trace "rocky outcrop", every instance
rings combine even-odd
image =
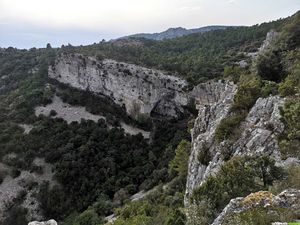
[[[27,224],[29,225],[57,225],[57,222],[55,220],[51,219],[51,220],[42,222],[34,221]]]
[[[214,141],[214,134],[217,127],[221,120],[226,117],[229,113],[230,108],[233,102],[233,99],[236,92],[237,88],[233,83],[224,82],[218,81],[220,82],[210,82],[199,85],[192,90],[192,95],[195,97],[196,103],[199,113],[192,130],[192,148],[189,160],[188,176],[187,178],[185,203],[188,204],[188,199],[194,188],[198,187],[205,178],[216,170],[218,166],[216,166],[220,156],[220,152]],[[199,153],[207,148],[214,157],[209,165],[204,165],[199,162],[198,157]]]
[[[186,197],[185,201],[188,205],[188,199],[194,189],[202,184],[208,176],[215,174],[224,162],[224,158],[221,155],[225,148],[227,152],[230,152],[231,157],[239,155],[250,156],[263,154],[267,154],[276,160],[277,164],[282,164],[280,151],[277,140],[277,136],[284,130],[284,126],[280,119],[281,118],[279,109],[284,103],[284,99],[277,96],[273,96],[266,98],[259,98],[240,127],[240,136],[232,143],[228,140],[218,143],[214,140],[214,133],[221,120],[227,116],[233,99],[235,88],[232,87],[227,89],[226,99],[222,98],[218,101],[207,106],[207,102],[204,98],[202,103],[199,108],[199,114],[192,131],[192,151],[190,156],[187,182],[186,189]],[[198,159],[198,155],[205,150],[212,157],[208,165],[203,165]]]
[[[274,214],[274,216],[282,217],[287,211],[292,212],[296,212],[300,210],[300,190],[288,189],[275,196],[272,193],[263,191],[251,194],[244,198],[239,197],[231,200],[229,204],[225,207],[221,214],[215,219],[212,225],[228,224],[232,224],[232,220],[230,223],[230,219],[244,212],[255,209],[259,209],[264,211],[270,215]],[[284,222],[289,222],[287,221],[281,221]]]
[[[260,53],[270,48],[275,40],[276,40],[279,34],[279,33],[274,30],[272,30],[268,32],[266,38],[263,43],[261,47],[260,46],[258,54],[259,53]]]
[[[95,93],[104,95],[110,98],[119,105],[125,107],[128,114],[135,118],[142,114],[150,115],[152,113],[173,118],[177,118],[183,111],[183,106],[187,105],[188,101],[185,91],[187,88],[187,82],[179,78],[162,73],[161,71],[149,69],[143,67],[125,63],[118,62],[111,60],[98,60],[92,57],[87,57],[77,54],[67,55],[63,54],[57,58],[55,64],[49,68],[49,77],[55,79],[60,82],[82,90],[86,90]]]
[[[225,151],[231,156],[242,155],[250,155],[265,154],[269,155],[275,159],[278,165],[282,165],[286,162],[282,161],[276,137],[284,130],[284,126],[280,119],[281,118],[279,109],[284,103],[284,99],[277,96],[273,96],[266,98],[259,98],[240,127],[240,136],[233,142],[226,140],[221,143],[215,142],[215,131],[221,120],[229,115],[229,113],[237,87],[231,84],[226,83],[222,85],[208,84],[199,85],[192,90],[192,95],[197,101],[199,112],[198,118],[196,119],[192,133],[192,148],[189,163],[187,182],[186,187],[185,204],[188,205],[190,196],[195,188],[200,186],[205,180],[205,178],[216,173],[225,160],[221,153]],[[254,59],[265,51],[270,48],[278,36],[278,33],[272,30],[267,35],[265,40],[253,57]],[[198,156],[204,151],[212,158],[204,165],[199,161]],[[290,160],[291,163],[296,160]]]

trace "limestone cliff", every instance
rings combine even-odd
[[[217,143],[214,139],[214,133],[222,118],[227,117],[233,98],[235,89],[232,85],[231,88],[227,88],[226,98],[216,99],[217,101],[207,105],[206,101],[199,105],[199,115],[192,131],[192,152],[189,161],[188,175],[186,189],[186,204],[188,204],[188,198],[196,187],[199,187],[206,177],[215,173],[220,167],[224,161],[222,154],[223,149],[225,148],[230,152],[232,157],[238,155],[254,155],[265,154],[269,155],[276,160],[277,164],[282,164],[280,152],[277,141],[277,135],[283,131],[284,126],[280,119],[279,107],[283,105],[284,99],[277,96],[273,96],[266,98],[259,98],[240,127],[241,133],[238,139],[233,143],[229,143],[229,141],[224,141],[221,143]],[[197,159],[200,152],[205,150],[205,148],[208,148],[208,152],[212,157],[208,165],[204,165]]]
[[[188,199],[194,188],[199,186],[204,178],[213,172],[212,166],[217,164],[220,154],[214,142],[214,133],[220,121],[228,115],[237,87],[233,83],[213,82],[209,82],[205,84],[201,84],[194,88],[192,93],[195,97],[197,106],[199,113],[192,130],[192,148],[189,163],[186,191],[186,197],[185,202],[188,203]],[[209,148],[211,153],[215,156],[212,161],[208,166],[201,164],[198,159],[199,152],[205,148]]]
[[[111,60],[98,60],[92,57],[87,57],[77,54],[67,55],[63,54],[56,59],[54,66],[49,67],[49,77],[55,79],[60,82],[82,90],[87,90],[91,92],[104,95],[111,98],[117,104],[125,107],[128,114],[135,118],[140,114],[150,115],[151,113],[174,118],[178,117],[183,111],[182,106],[187,105],[188,101],[185,91],[187,88],[187,82],[179,78],[165,74],[161,71],[149,69],[131,64],[118,62]]]
[[[197,105],[199,113],[192,130],[192,148],[189,163],[185,200],[185,205],[189,205],[189,199],[194,189],[198,187],[204,182],[207,177],[216,173],[224,162],[224,158],[222,152],[227,151],[231,157],[239,155],[254,155],[265,154],[275,159],[277,165],[284,165],[292,162],[299,161],[296,159],[289,159],[285,161],[281,160],[280,150],[278,146],[277,137],[284,129],[284,125],[281,121],[280,108],[286,100],[278,96],[271,96],[267,98],[259,98],[248,114],[246,118],[240,126],[240,135],[234,142],[227,140],[220,143],[215,141],[215,132],[222,119],[227,117],[229,113],[237,87],[231,83],[218,83],[211,83],[200,85],[194,88],[192,95],[197,99],[198,97]],[[270,31],[267,35],[266,39],[262,45],[258,50],[257,55],[261,54],[267,49],[271,47],[279,34],[274,31]],[[208,163],[205,165],[200,162],[198,158],[199,154],[207,154],[211,157]]]

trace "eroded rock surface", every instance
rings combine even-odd
[[[200,185],[204,178],[211,174],[216,168],[221,165],[211,167],[217,163],[220,157],[220,153],[214,141],[214,134],[217,127],[221,120],[226,117],[229,113],[230,108],[233,102],[233,99],[237,89],[236,85],[226,82],[222,82],[211,82],[199,85],[192,92],[196,100],[196,103],[199,113],[192,130],[192,148],[189,160],[188,176],[187,178],[185,203],[188,204],[188,199],[194,189]],[[215,156],[212,161],[208,166],[201,164],[198,159],[199,152],[205,149],[203,148],[209,148],[210,154]]]
[[[125,106],[127,113],[136,119],[139,114],[144,114],[149,115],[153,113],[174,118],[177,118],[179,113],[183,111],[182,107],[188,103],[185,91],[187,88],[187,82],[179,78],[162,73],[161,71],[149,69],[131,64],[118,62],[113,60],[105,60],[101,61],[91,57],[87,57],[77,54],[68,55],[64,54],[56,59],[55,65],[51,66],[48,73],[50,78],[53,78],[60,82],[82,90],[86,90],[95,93],[101,94],[110,97],[116,103],[121,106]]]
[[[222,119],[227,116],[233,100],[234,90],[231,88],[227,94],[227,101],[221,98],[218,102],[208,105],[205,104],[199,107],[199,114],[194,126],[192,133],[192,152],[189,161],[189,166],[186,190],[186,203],[188,202],[188,198],[195,188],[200,186],[208,176],[215,174],[224,162],[222,155],[222,151],[225,147],[231,154],[231,157],[238,155],[247,156],[266,154],[275,159],[278,164],[282,164],[280,150],[278,145],[277,136],[284,130],[284,126],[280,119],[281,117],[279,109],[284,103],[284,99],[277,96],[273,96],[266,98],[259,98],[240,127],[241,133],[235,142],[231,143],[226,140],[221,143],[217,143],[214,138],[216,128]],[[207,149],[212,158],[208,165],[204,165],[199,162],[198,157],[201,151],[207,150]]]
[[[51,220],[43,222],[34,221],[27,224],[30,225],[57,225],[57,222],[55,220],[51,219]]]
[[[252,209],[259,208],[267,212],[272,213],[276,215],[282,213],[286,213],[287,211],[294,212],[299,211],[300,207],[300,190],[292,189],[288,189],[275,196],[272,193],[263,191],[251,194],[244,198],[239,197],[231,200],[229,204],[225,207],[221,214],[216,218],[212,224],[213,225],[229,224],[228,222],[229,218],[233,216]]]
[[[36,194],[39,190],[39,186],[44,182],[49,182],[50,186],[56,184],[53,177],[54,175],[52,171],[52,165],[47,163],[41,158],[37,158],[33,161],[33,165],[37,166],[41,168],[42,172],[40,173],[25,171],[20,171],[19,176],[15,177],[11,177],[11,168],[5,164],[1,163],[0,166],[1,168],[7,171],[6,175],[4,179],[0,185],[0,224],[8,215],[9,209],[16,203],[14,202],[19,202],[21,206],[27,209],[27,218],[29,221],[33,219],[43,219],[43,213],[40,208],[40,204],[36,198]]]

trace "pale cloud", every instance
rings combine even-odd
[[[228,0],[228,3],[232,3],[231,4],[236,2],[236,0]]]
[[[94,41],[96,42],[104,38],[108,39],[139,32],[157,32],[162,31],[170,27],[176,27],[180,26],[188,28],[194,28],[209,25],[249,25],[272,20],[288,16],[297,11],[300,7],[300,0],[225,0],[0,0],[0,46],[14,45],[21,46],[17,43],[27,41],[23,46],[34,45],[43,45],[48,42],[54,42],[58,44],[67,44],[69,39],[71,43],[81,44]]]
[[[116,25],[122,21],[122,23],[133,23],[142,22],[138,19],[155,19],[162,13],[165,6],[163,1],[155,0],[148,1],[134,0],[111,0],[109,1],[103,0],[27,0],[1,0],[0,19],[10,19],[47,25],[55,27],[70,27],[68,26],[76,27],[95,28],[95,26],[111,26]]]

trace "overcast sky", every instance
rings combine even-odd
[[[57,46],[70,43],[74,45],[87,44],[98,42],[103,39],[110,39],[130,34],[144,32],[159,32],[171,27],[178,27],[195,28],[208,25],[252,25],[289,16],[300,9],[300,0],[0,0],[0,47],[6,47],[11,46],[20,48],[43,47],[49,42],[53,46]]]

